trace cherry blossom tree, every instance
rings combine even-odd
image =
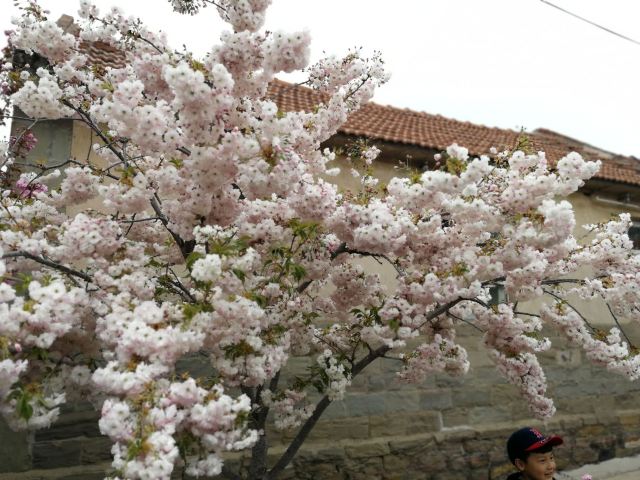
[[[438,167],[380,184],[368,168],[380,151],[359,141],[348,149],[349,167],[361,182],[359,191],[343,192],[330,180],[341,173],[334,152],[319,146],[388,79],[379,54],[365,59],[358,50],[308,66],[309,33],[264,32],[262,28],[269,0],[171,0],[177,11],[193,14],[210,5],[230,26],[204,59],[170,48],[165,38],[117,9],[102,13],[86,0],[81,1],[78,36],[63,32],[34,1],[25,3],[9,37],[11,49],[46,60],[37,65],[5,59],[0,78],[3,99],[35,121],[70,118],[91,130],[98,141],[87,159],[69,159],[60,164],[29,164],[26,154],[36,141],[28,130],[13,138],[0,153],[5,183],[0,200],[0,412],[15,429],[39,429],[53,424],[63,403],[87,397],[101,410],[100,430],[113,441],[113,478],[168,479],[176,466],[192,475],[255,479],[277,479],[332,401],[340,400],[354,378],[376,360],[396,362],[401,380],[416,383],[435,372],[462,375],[470,368],[464,348],[456,342],[456,327],[470,323],[476,328],[497,368],[527,400],[532,413],[544,419],[555,413],[536,354],[552,347],[541,331],[544,325],[554,326],[594,362],[635,380],[640,374],[639,356],[618,327],[602,333],[569,303],[568,298],[607,302],[613,319],[639,317],[640,262],[627,235],[631,217],[623,214],[607,223],[586,226],[588,237],[574,238],[575,216],[566,198],[597,172],[599,165],[572,153],[550,166],[544,155],[521,146],[475,158],[457,144],[443,152]],[[308,84],[326,99],[312,112],[283,112],[265,94],[274,75],[306,68]],[[93,66],[79,44],[97,40],[116,47],[127,60],[123,68]],[[280,429],[295,429],[292,443],[274,465],[266,465],[268,418]],[[393,288],[352,260],[369,256],[392,265],[397,278]],[[195,354],[210,363],[212,375],[205,378],[176,373],[176,361]],[[280,373],[296,355],[315,359],[308,373],[285,382]],[[234,471],[222,461],[226,451],[248,450],[250,461],[243,471]],[[491,305],[491,288],[504,288],[509,302]],[[543,306],[532,312],[523,306],[533,299]]]

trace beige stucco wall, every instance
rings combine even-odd
[[[582,242],[589,242],[592,238],[582,226],[585,225],[606,222],[621,213],[628,212],[635,216],[640,216],[640,205],[625,205],[609,197],[604,193],[590,192],[588,195],[580,191],[571,195],[567,199],[573,206],[575,214],[576,224],[574,235]],[[595,325],[601,328],[613,326],[613,320],[605,304],[601,302],[585,301],[571,297],[571,303]],[[397,168],[398,163],[391,161],[373,163],[373,172],[383,183],[387,183],[392,177],[407,175],[407,169]],[[361,259],[357,262],[367,265],[369,270],[380,274],[385,284],[392,290],[395,285],[396,271],[386,263],[381,264],[371,259]],[[350,167],[345,160],[339,160],[335,163],[343,169],[340,176],[333,178],[341,188],[356,191],[360,188],[359,180],[350,175]],[[523,303],[520,307],[530,312],[534,312],[540,307],[540,301]],[[589,275],[589,269],[581,269],[572,278]],[[547,295],[546,301],[552,300]],[[618,319],[627,322],[628,319]]]

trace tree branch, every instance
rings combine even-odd
[[[36,262],[54,269],[69,275],[77,277],[89,283],[92,283],[92,277],[84,273],[65,266],[43,258],[24,251],[18,251],[5,254],[2,257],[3,259],[8,258],[17,258],[22,257],[30,259]]]
[[[100,138],[106,147],[107,148],[122,161],[125,165],[128,164],[127,160],[122,152],[118,150],[114,147],[112,142],[106,136],[94,123],[86,112],[81,109],[76,107],[71,103],[67,100],[62,100],[63,104],[78,114],[82,119]]]
[[[173,270],[172,268],[168,268],[168,270],[172,273],[175,278],[175,281],[170,281],[171,285],[172,285],[180,290],[191,302],[196,303],[197,301],[196,299],[187,288],[183,285],[178,276]]]
[[[525,312],[520,311],[516,311],[514,308],[513,313],[516,315],[522,315],[534,317],[539,318],[541,318],[541,315]]]
[[[252,448],[251,459],[248,472],[251,479],[263,478],[267,470],[267,454],[269,446],[265,427],[269,411],[269,407],[263,404],[261,394],[265,385],[262,385],[255,389],[251,389],[249,393],[245,392],[252,400],[255,405],[254,410],[251,415],[250,423],[250,427],[261,432],[258,440]],[[268,387],[272,392],[276,390],[279,381],[280,373],[278,371],[270,381]]]
[[[451,308],[457,304],[463,301],[471,301],[479,303],[488,308],[488,306],[483,302],[477,299],[472,299],[464,298],[460,297],[460,298],[451,301],[433,310],[427,315],[426,320],[417,328],[419,329],[423,327],[427,322],[433,319],[446,312]]]
[[[128,166],[129,162],[124,153],[115,148],[112,143],[96,125],[95,125],[86,112],[79,108],[77,108],[67,100],[63,100],[62,103],[75,111],[96,134],[100,137],[106,148],[107,148],[122,161],[122,163]],[[162,211],[157,196],[154,196],[150,201],[153,209],[180,249],[185,260],[190,252],[190,248],[191,242],[185,242],[181,237],[171,230],[168,226],[169,221]]]
[[[541,282],[541,284],[546,285],[556,285],[568,283],[583,285],[585,284],[585,281],[581,279],[553,279],[551,280],[546,280]]]
[[[543,289],[544,292],[559,301],[569,306],[583,321],[592,332],[596,331],[595,330],[595,329],[585,317],[572,305],[566,300],[558,295],[545,289]]]
[[[331,255],[332,260],[336,258],[343,253],[356,254],[356,255],[372,257],[381,264],[382,263],[379,259],[381,258],[387,261],[391,265],[392,265],[398,274],[398,276],[404,276],[405,274],[387,255],[368,252],[349,248],[346,243],[342,243]]]
[[[21,132],[21,134],[17,137],[13,143],[13,144],[9,150],[9,152],[13,153],[15,149],[19,144],[22,139],[26,133],[36,126],[40,119],[33,119],[32,123],[25,129]],[[4,161],[0,167],[4,167],[11,156],[7,155]]]
[[[149,218],[136,219],[132,218],[131,220],[119,219],[118,222],[121,223],[127,223],[131,224],[148,221],[156,221],[163,220],[159,217],[147,217]]]
[[[469,321],[450,312],[447,312],[447,315],[468,325],[472,327],[482,333],[486,332],[470,321]]]
[[[327,407],[331,404],[331,400],[325,395],[316,406],[312,415],[306,421],[294,438],[287,449],[264,478],[267,480],[274,480],[284,469],[291,461],[312,430]],[[390,348],[385,345],[373,351],[359,361],[354,367],[352,371],[352,378],[358,375],[365,368],[376,359],[385,355]]]
[[[633,347],[633,344],[626,333],[623,328],[608,302],[605,302],[610,313],[614,321],[626,340],[629,346],[629,347]]]

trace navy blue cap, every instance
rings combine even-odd
[[[555,446],[563,444],[563,439],[556,435],[550,436],[546,436],[534,428],[529,427],[525,427],[513,433],[509,438],[507,442],[507,451],[510,461],[515,464],[515,459],[520,458],[523,453],[528,452],[533,452],[545,446]]]

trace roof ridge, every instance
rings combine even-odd
[[[415,110],[408,107],[402,107],[386,104],[386,105],[373,101],[369,101],[363,107],[371,107],[394,111],[401,113],[408,113],[417,116],[431,118],[439,118],[447,121],[454,122],[481,128],[488,129],[517,134],[519,132],[512,129],[495,126],[488,126],[484,124],[472,122],[467,120],[461,120],[443,115],[438,113],[430,113],[423,110]],[[319,95],[326,95],[325,93],[315,90],[307,85],[294,83],[283,80],[276,77],[272,82],[280,83],[284,87],[289,87],[303,89],[312,94]]]

